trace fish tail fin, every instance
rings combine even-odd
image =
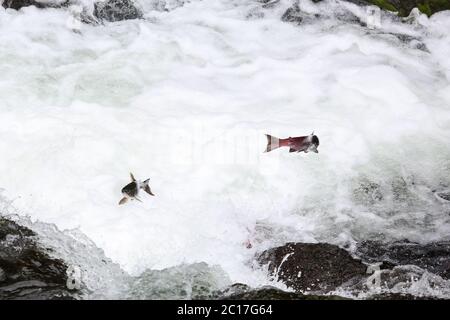
[[[144,191],[148,193],[149,195],[154,196],[155,196],[152,192],[148,184],[150,179],[148,179],[143,182],[143,187]]]
[[[276,137],[272,136],[268,134],[266,134],[267,140],[267,146],[265,151],[263,152],[269,152],[280,147],[280,139]]]

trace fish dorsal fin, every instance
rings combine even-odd
[[[309,135],[307,136],[307,140],[305,141],[312,142],[312,141],[314,135],[314,131]]]
[[[132,182],[136,181],[136,180],[131,172],[130,173],[131,180],[134,181]]]

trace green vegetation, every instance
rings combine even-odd
[[[381,8],[382,9],[389,11],[393,11],[394,12],[398,11],[397,8],[388,1],[386,0],[371,0],[372,3],[377,6]]]
[[[417,7],[420,11],[428,16],[440,11],[446,10],[450,10],[450,0],[370,0],[368,1],[384,10],[395,12],[398,12],[398,16],[408,16],[413,8]]]
[[[428,16],[431,16],[432,14],[432,12],[429,5],[428,1],[424,2],[426,3],[421,3],[417,6],[420,11]]]
[[[431,10],[431,14],[435,13],[436,12],[446,10],[450,10],[450,0],[428,0],[429,6]]]

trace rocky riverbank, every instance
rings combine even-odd
[[[107,21],[111,22],[132,19],[139,19],[143,17],[143,13],[139,5],[132,0],[108,0],[104,1],[95,1],[93,5],[93,13],[84,12],[82,15],[84,22]],[[405,17],[409,15],[414,8],[417,8],[423,13],[430,16],[437,12],[445,10],[450,10],[450,2],[445,0],[342,0],[362,6],[374,5],[386,11],[392,12],[401,17]],[[76,5],[80,2],[76,0],[50,0],[44,1],[40,0],[3,0],[2,7],[17,10],[29,6],[34,6],[38,8],[66,8],[72,5]],[[294,19],[299,21],[298,4],[294,4],[292,8],[288,9],[283,16],[283,20],[288,21]],[[280,1],[278,0],[258,0],[265,6],[272,6]],[[162,0],[161,5],[155,5],[156,8],[167,10],[165,3]],[[312,0],[312,2],[317,3],[324,1],[322,0]]]
[[[359,260],[354,258],[345,250],[330,244],[288,243],[286,245],[264,251],[257,259],[260,264],[266,266],[269,273],[274,279],[282,282],[297,292],[311,291],[314,292],[329,292],[345,284],[352,284],[361,281],[366,278],[366,272],[367,266]]]
[[[434,13],[446,10],[450,10],[450,2],[443,0],[367,0],[371,3],[385,10],[394,12],[398,12],[399,16],[403,17],[408,16],[412,9],[417,8],[423,13],[429,16],[433,15]]]
[[[288,243],[282,246],[266,250],[257,257],[259,264],[267,269],[269,275],[276,281],[282,282],[289,288],[298,293],[308,292],[317,295],[327,294],[336,290],[342,290],[356,294],[365,294],[365,298],[374,299],[415,299],[419,297],[406,293],[417,283],[425,283],[437,291],[443,290],[450,274],[450,242],[441,242],[422,244],[405,241],[387,243],[372,241],[365,241],[358,244],[356,250],[351,252],[330,244]],[[419,298],[437,298],[431,291],[428,296],[422,296]]]
[[[74,12],[80,15],[81,20],[86,23],[96,23],[104,21],[112,22],[117,21],[133,19],[139,19],[143,17],[143,13],[139,6],[132,0],[108,0],[104,1],[95,1],[93,4],[93,11],[89,12],[87,7],[83,8],[81,12]],[[50,0],[46,1],[28,0],[4,0],[3,5],[4,8],[18,10],[24,7],[33,6],[41,9],[48,8],[68,8],[71,6],[80,4],[75,0]]]
[[[235,283],[224,289],[213,291],[196,290],[207,293],[191,297],[193,299],[216,299],[239,300],[258,299],[271,300],[282,299],[319,300],[328,299],[337,300],[357,297],[361,299],[409,299],[439,299],[438,295],[431,293],[427,295],[416,295],[406,290],[416,281],[428,281],[427,285],[438,290],[450,277],[450,242],[440,242],[424,244],[401,241],[386,243],[366,241],[357,245],[356,249],[350,251],[331,244],[321,243],[290,243],[261,252],[255,258],[257,268],[262,268],[274,282],[282,282],[290,290],[284,291],[274,286],[252,288],[244,284]],[[6,218],[0,217],[0,299],[77,299],[82,297],[79,291],[68,289],[68,267],[71,263],[53,257],[52,250],[38,244],[36,233],[28,228]],[[132,294],[128,298],[147,298],[152,296],[146,285],[142,286],[143,279],[152,280],[158,273],[152,271],[151,276],[128,277],[129,283],[134,283],[134,290],[140,290],[140,295]],[[368,287],[374,278],[376,272],[380,280],[378,291]],[[190,276],[200,281],[197,286],[207,285],[201,277],[194,274]],[[201,274],[206,273],[209,267],[205,266],[199,269]],[[191,273],[198,269],[194,266],[189,269]],[[97,259],[104,261],[108,258],[102,256]],[[339,292],[346,292],[345,297]]]
[[[37,244],[35,240],[36,235],[33,231],[10,220],[0,217],[0,300],[9,299],[75,299],[77,292],[68,289],[67,284],[68,277],[67,272],[67,266],[64,261],[50,257],[50,250],[42,247]]]
[[[388,11],[396,14],[401,17],[405,17],[409,15],[414,8],[418,8],[420,11],[428,16],[430,16],[438,12],[446,10],[450,10],[450,2],[443,0],[342,0],[361,6],[367,6],[374,5],[385,11]],[[280,1],[274,0],[259,0],[267,6],[273,5]],[[323,2],[325,0],[311,0],[312,2],[317,3]],[[292,8],[298,7],[298,1]]]

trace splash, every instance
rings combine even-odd
[[[257,1],[179,1],[166,11],[144,4],[144,19],[82,26],[79,33],[67,27],[70,11],[27,7],[20,11],[0,10],[0,154],[0,187],[19,213],[29,213],[32,219],[54,224],[61,229],[75,229],[87,236],[127,273],[134,276],[148,270],[161,270],[180,265],[202,263],[220,267],[232,283],[239,282],[257,286],[267,282],[266,276],[253,270],[249,262],[256,252],[287,241],[326,242],[345,246],[364,239],[404,239],[420,242],[450,239],[449,204],[435,197],[450,186],[450,60],[450,13],[444,12],[403,22],[390,15],[381,15],[381,27],[369,28],[362,23],[366,9],[335,0],[316,5],[300,0],[300,10],[306,17],[317,14],[320,18],[294,23],[281,20],[293,1],[278,1],[269,6]],[[279,150],[264,155],[265,133],[282,137],[306,135],[314,130],[321,140],[320,154],[288,154]],[[141,178],[150,177],[156,197],[118,207],[120,192],[131,171]],[[244,245],[250,238],[252,250]]]

